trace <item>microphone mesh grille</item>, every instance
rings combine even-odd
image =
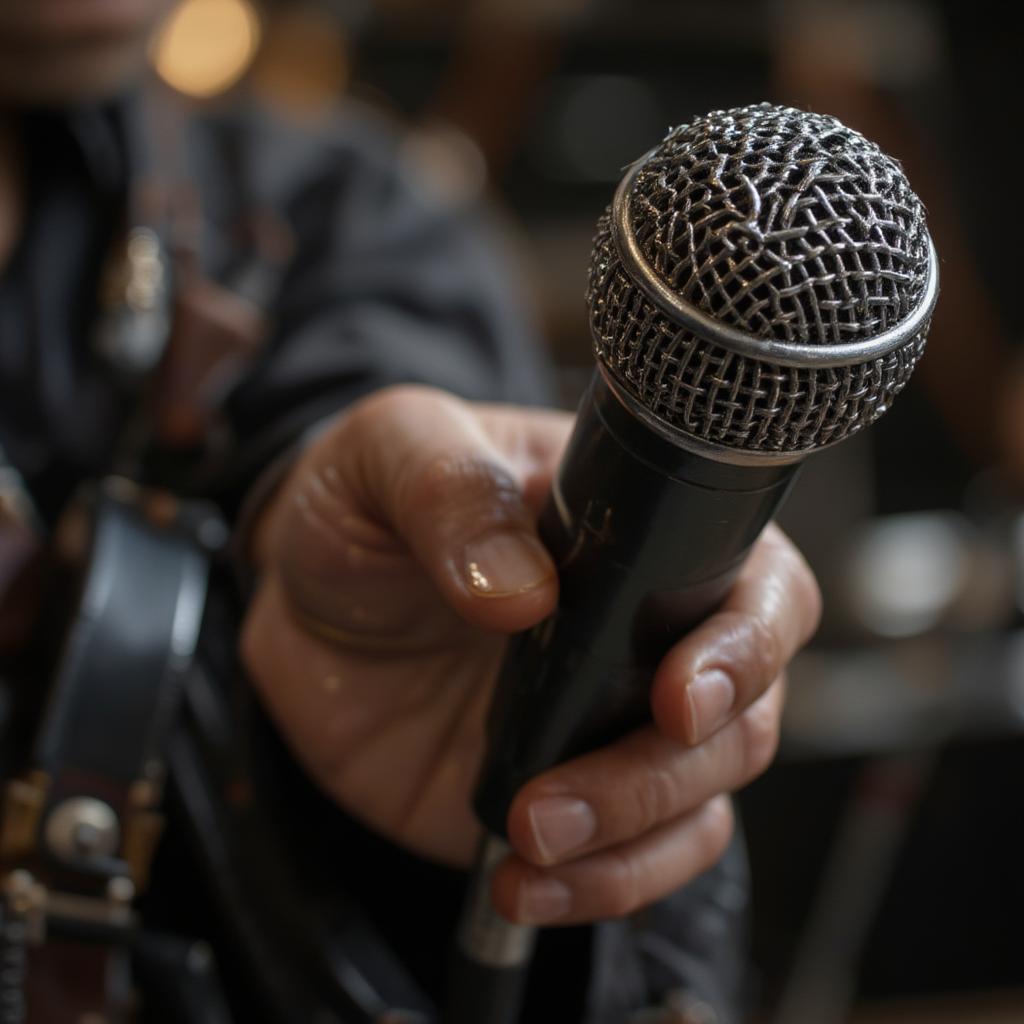
[[[790,342],[804,346],[853,344],[874,338],[907,318],[923,299],[929,271],[929,245],[922,206],[896,162],[834,118],[764,104],[709,114],[671,132],[640,169],[627,199],[634,237],[651,271],[691,306],[752,337]],[[924,348],[927,325],[894,352],[856,365],[780,365],[734,353],[674,322],[630,277],[619,258],[607,213],[598,224],[587,299],[597,356],[620,386],[664,424],[706,441],[743,451],[785,453],[813,449],[845,438],[880,416],[906,383]]]

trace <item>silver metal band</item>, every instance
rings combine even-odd
[[[611,226],[613,240],[627,274],[655,305],[674,321],[703,339],[738,355],[779,365],[809,368],[849,366],[874,361],[902,347],[920,332],[933,312],[938,293],[938,264],[934,246],[928,237],[928,275],[921,301],[911,314],[897,325],[874,338],[849,344],[810,345],[756,337],[716,320],[679,296],[655,273],[638,245],[632,226],[629,197],[638,174],[656,150],[652,149],[631,166],[617,188],[612,205]]]
[[[509,844],[499,837],[486,832],[482,838],[475,869],[458,930],[458,943],[465,954],[470,958],[491,967],[509,968],[522,966],[529,962],[536,936],[536,928],[512,923],[500,915],[493,906],[490,896],[490,884],[495,870],[511,850]]]

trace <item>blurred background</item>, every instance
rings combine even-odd
[[[925,203],[942,264],[942,292],[924,363],[893,411],[865,435],[811,460],[782,518],[822,580],[827,612],[819,637],[794,668],[779,764],[740,796],[754,873],[758,1021],[774,1024],[1024,1022],[1024,682],[1024,393],[1010,306],[1015,299],[1017,212],[1014,200],[1017,38],[1005,26],[1007,4],[901,0],[744,2],[733,0],[184,0],[153,46],[159,75],[199,105],[216,105],[244,93],[313,125],[330,120],[339,103],[358,101],[382,110],[403,135],[403,156],[425,188],[455,207],[490,201],[519,252],[566,406],[573,406],[592,368],[582,295],[593,227],[627,164],[695,113],[768,99],[836,115],[898,157]]]

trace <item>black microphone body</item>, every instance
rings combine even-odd
[[[540,522],[540,535],[559,568],[559,606],[551,618],[512,640],[500,674],[488,724],[488,748],[474,804],[482,823],[495,835],[505,835],[508,809],[517,791],[530,778],[567,759],[599,747],[650,718],[649,692],[654,670],[669,648],[724,600],[754,542],[785,497],[800,463],[737,465],[717,461],[670,442],[625,404],[597,370],[579,409],[576,425]]]

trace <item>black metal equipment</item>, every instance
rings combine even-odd
[[[279,1024],[426,1024],[434,1010],[345,892],[332,890],[330,898],[296,866],[294,850],[257,791],[264,749],[259,718],[235,655],[239,610],[229,559],[215,557],[225,548],[228,531],[215,509],[206,503],[177,502],[116,477],[101,484],[92,511],[92,539],[84,579],[26,770],[6,782],[0,840],[0,1023],[102,1016],[106,1019],[158,1021],[165,1024],[229,1024],[237,1018],[221,984],[214,951],[205,941],[155,929],[138,907],[164,833],[188,849],[194,877],[165,879],[185,902],[212,901],[207,919],[217,921],[263,1018]]]
[[[184,682],[196,649],[206,597],[211,550],[222,543],[227,531],[211,506],[178,505],[164,522],[147,513],[139,487],[114,477],[100,487],[93,506],[90,555],[81,590],[25,769],[5,784],[0,846],[2,957],[6,968],[0,977],[0,1013],[5,1024],[16,1024],[26,1018],[26,988],[34,971],[40,976],[36,986],[56,986],[66,968],[47,952],[47,941],[84,944],[103,951],[91,961],[106,968],[84,987],[78,979],[67,986],[68,1012],[112,1012],[131,997],[130,986],[102,982],[120,975],[109,966],[126,958],[139,932],[133,900],[146,883],[153,854],[164,825],[161,804],[164,778],[163,741],[179,709]]]

